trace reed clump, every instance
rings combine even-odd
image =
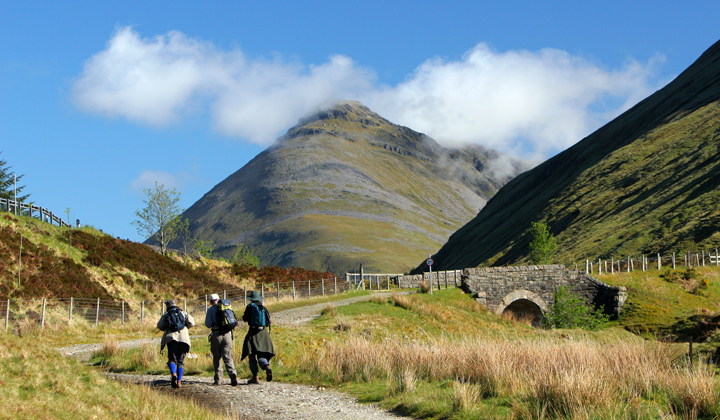
[[[456,381],[449,395],[454,410],[466,410],[485,398],[506,397],[513,401],[513,408],[519,418],[595,418],[598,413],[640,411],[648,409],[644,404],[629,405],[628,401],[651,401],[655,404],[667,404],[666,412],[673,412],[685,418],[711,418],[720,414],[717,382],[709,365],[692,373],[678,363],[682,354],[669,346],[658,343],[620,341],[603,345],[590,341],[558,341],[536,338],[521,339],[475,338],[455,340],[440,338],[427,342],[390,341],[376,342],[358,335],[341,341],[329,341],[315,355],[302,358],[312,365],[307,367],[338,383],[385,380],[391,393],[402,393],[416,388],[419,382]]]

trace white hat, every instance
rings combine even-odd
[[[211,294],[209,297],[210,300],[219,300],[219,295],[217,294]]]

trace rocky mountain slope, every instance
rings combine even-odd
[[[417,260],[435,250],[456,230],[473,217],[502,185],[529,167],[527,163],[478,146],[455,149],[444,148],[428,137],[411,129],[393,124],[357,102],[343,102],[300,121],[273,145],[216,186],[182,215],[190,220],[190,229],[196,238],[215,242],[217,254],[229,258],[240,243],[254,249],[263,264],[300,267],[339,273],[357,270],[362,262],[366,271],[402,272],[411,268]]]
[[[530,222],[545,221],[559,242],[556,262],[571,264],[575,261],[654,253],[682,252],[720,247],[720,100],[720,41],[672,82],[572,147],[512,180],[499,191],[473,220],[451,236],[449,240],[435,255],[439,269],[461,268],[482,265],[504,265],[529,261]],[[421,264],[416,270],[426,269]]]

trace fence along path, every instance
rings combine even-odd
[[[157,320],[165,312],[164,301],[143,301],[133,306],[129,302],[79,298],[69,298],[49,299],[44,298],[28,300],[0,300],[0,313],[3,317],[5,332],[9,331],[11,325],[18,325],[23,322],[40,325],[42,329],[49,325],[68,324],[74,320],[83,320],[96,326],[100,323],[117,322],[145,322],[145,319]],[[328,279],[278,282],[267,284],[261,284],[259,288],[265,302],[304,299],[343,293],[352,289],[349,283],[336,277]],[[191,299],[175,300],[179,306],[194,316],[199,316],[203,319],[209,304],[209,294]],[[233,302],[237,305],[241,303],[245,306],[248,302],[247,298],[252,289],[239,288],[217,292],[220,296]]]
[[[656,270],[661,270],[664,268],[670,268],[675,269],[679,266],[683,266],[688,268],[700,266],[713,265],[720,266],[720,260],[717,248],[714,253],[710,252],[706,253],[704,250],[699,253],[686,252],[680,256],[675,253],[667,256],[662,256],[661,254],[643,255],[639,258],[633,258],[629,256],[627,258],[617,259],[612,258],[608,260],[599,259],[595,261],[586,260],[585,265],[585,271],[589,274],[613,274],[617,272],[629,272],[639,270],[643,271]]]
[[[65,222],[57,215],[56,215],[51,211],[45,208],[31,204],[28,204],[4,198],[0,198],[0,209],[3,209],[8,212],[12,212],[17,214],[18,211],[33,218],[36,211],[40,220],[63,227],[70,227],[72,226]]]

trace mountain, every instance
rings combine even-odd
[[[501,189],[474,219],[458,230],[436,254],[437,270],[528,262],[531,222],[546,222],[558,242],[557,262],[568,264],[585,260],[654,253],[681,252],[720,247],[720,42],[717,42],[672,82],[567,150],[515,178]],[[421,263],[415,271],[424,269]]]
[[[338,273],[357,270],[362,262],[365,271],[404,272],[447,240],[450,234],[474,217],[496,191],[513,177],[530,167],[527,163],[478,146],[450,149],[442,147],[430,137],[388,121],[357,102],[342,102],[300,121],[273,145],[213,188],[183,214],[190,222],[190,230],[195,238],[214,242],[217,254],[230,259],[240,245],[251,248],[260,258],[262,264],[299,267]]]

